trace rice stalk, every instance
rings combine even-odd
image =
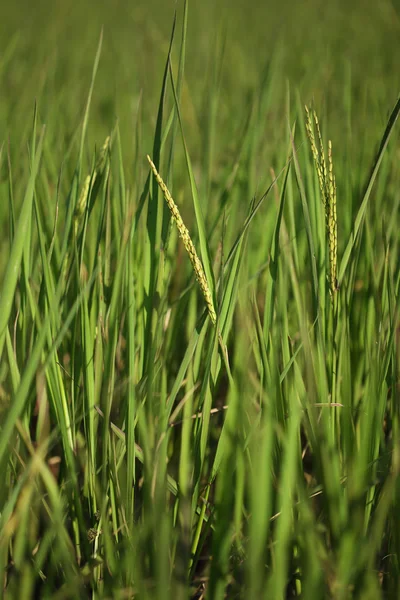
[[[333,170],[332,147],[332,143],[329,139],[328,146],[328,166],[327,166],[321,132],[318,119],[315,110],[311,115],[309,110],[306,105],[306,128],[317,173],[322,199],[325,209],[325,221],[328,238],[329,256],[329,280],[331,297],[333,297],[338,288],[337,263],[337,223],[336,200],[336,183]],[[314,134],[313,119],[317,133],[319,150],[318,149]]]
[[[179,234],[187,251],[195,273],[196,278],[199,284],[208,309],[209,315],[214,326],[216,323],[216,314],[211,293],[202,264],[198,256],[194,245],[192,241],[188,230],[183,221],[178,208],[173,199],[166,185],[159,174],[149,155],[146,155],[158,184],[163,194],[178,229]]]

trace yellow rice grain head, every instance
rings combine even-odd
[[[328,239],[329,257],[329,277],[330,291],[332,296],[337,290],[337,225],[336,202],[336,183],[333,170],[332,147],[331,141],[328,142],[328,163],[326,162],[324,148],[318,119],[315,110],[311,113],[309,109],[305,106],[306,116],[306,128],[317,173],[322,200],[325,208],[325,220]],[[314,133],[314,125],[317,132],[318,147]]]
[[[216,314],[213,303],[212,296],[205,274],[202,264],[198,256],[194,245],[192,241],[188,230],[184,224],[178,208],[173,199],[166,185],[159,174],[154,164],[149,156],[146,156],[148,160],[157,182],[163,194],[176,225],[180,236],[187,251],[195,273],[196,278],[199,284],[208,309],[209,315],[211,320],[214,325],[216,324]]]

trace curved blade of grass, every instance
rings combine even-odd
[[[271,574],[267,587],[268,592],[265,597],[278,598],[283,598],[285,593],[285,587],[287,583],[288,568],[288,564],[290,560],[291,546],[293,534],[293,523],[294,515],[293,506],[295,502],[295,496],[298,474],[298,468],[299,464],[298,455],[299,444],[298,443],[301,414],[299,407],[295,407],[289,420],[282,460],[281,485],[278,500],[280,515],[276,528],[275,538],[276,542],[275,555],[276,565]]]
[[[258,211],[277,181],[280,177],[285,171],[289,165],[292,159],[292,156],[286,165],[282,168],[278,174],[271,183],[258,201],[255,205],[251,207],[249,216],[248,216],[229,253],[226,261],[224,267],[225,270],[232,259],[236,250],[242,239],[244,235]]]
[[[102,28],[94,62],[92,73],[91,83],[90,85],[89,92],[86,104],[83,122],[82,129],[80,144],[79,155],[79,160],[78,165],[80,170],[82,165],[83,153],[83,149],[86,136],[87,127],[92,96],[94,87],[95,80],[98,68],[101,52],[103,37],[103,30]]]
[[[101,32],[94,63],[92,71],[92,77],[86,104],[82,127],[79,150],[78,161],[75,171],[69,199],[64,231],[64,236],[62,248],[62,256],[64,256],[67,252],[70,240],[71,226],[76,203],[78,200],[78,188],[80,184],[81,173],[83,161],[83,154],[84,144],[86,137],[87,128],[94,85],[98,68],[101,52],[103,36],[103,29]]]
[[[341,261],[338,279],[339,285],[343,279],[353,249],[357,242],[357,237],[362,226],[368,202],[371,192],[374,183],[385,151],[387,146],[395,124],[400,112],[400,96],[390,116],[380,144],[366,187],[363,199],[355,220],[354,226],[352,231]]]
[[[146,226],[149,240],[149,246],[147,250],[145,273],[144,278],[145,288],[147,292],[145,304],[146,305],[147,319],[144,352],[145,358],[145,362],[151,370],[153,361],[155,326],[155,309],[153,301],[156,292],[160,293],[158,279],[159,255],[157,248],[161,239],[164,208],[163,200],[159,197],[158,190],[158,186],[154,177],[153,181],[154,185],[150,188],[150,177],[148,187],[146,180],[145,189],[150,189],[151,193],[148,209]],[[158,171],[160,170],[160,157],[162,141],[162,131],[165,99],[169,64],[175,32],[176,20],[176,11],[175,11],[167,58],[165,65],[161,91],[159,101],[157,118],[153,144],[153,151],[152,157]],[[149,379],[151,382],[151,375]]]
[[[183,11],[183,18],[181,42],[176,90],[177,90],[177,97],[180,102],[181,91],[184,75],[184,71],[186,52],[186,38],[188,14],[188,1],[185,0]],[[169,155],[166,181],[169,183],[170,175],[172,171],[173,160],[174,154],[175,140],[177,129],[177,114],[175,110],[173,110],[173,116],[171,136],[171,142]],[[163,230],[163,240],[166,234]],[[172,194],[172,187],[170,184],[170,190]]]
[[[312,270],[312,275],[314,294],[317,308],[318,310],[318,279],[314,241],[312,235],[311,223],[308,205],[299,163],[297,156],[297,152],[294,143],[294,138],[292,132],[290,132],[290,137],[292,145],[293,155],[296,177],[299,189],[301,199],[306,231]]]
[[[34,193],[35,182],[39,167],[42,150],[45,129],[43,128],[40,138],[31,173],[25,195],[13,242],[0,296],[0,359],[2,355],[5,338],[7,324],[10,317],[15,292],[17,284],[22,257],[26,239],[30,226],[32,215],[32,208]]]
[[[290,162],[286,171],[282,189],[279,208],[272,240],[270,255],[270,262],[267,279],[265,303],[264,322],[263,327],[268,345],[270,327],[272,322],[275,297],[275,291],[278,267],[278,261],[280,253],[279,238],[286,193],[286,189],[290,166]]]
[[[199,237],[200,251],[206,277],[209,286],[215,303],[215,282],[210,253],[207,240],[204,220],[198,194],[197,187],[185,138],[184,134],[182,121],[180,111],[178,98],[173,78],[171,64],[169,64],[169,69],[171,82],[182,139],[184,149],[187,168],[189,176],[193,202],[195,211],[196,221]]]

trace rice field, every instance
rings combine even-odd
[[[400,597],[400,123],[400,9],[397,0],[322,3],[193,1],[132,3],[121,0],[29,4],[24,0],[1,9],[0,49],[0,464],[4,479],[0,489],[0,599],[256,599],[394,599]]]

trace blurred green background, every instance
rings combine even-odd
[[[275,62],[277,108],[281,105],[287,80],[293,90],[299,89],[303,102],[325,100],[330,115],[340,119],[344,103],[352,101],[359,125],[368,123],[369,113],[380,114],[383,123],[400,87],[400,12],[392,0],[371,1],[363,0],[325,2],[318,0],[248,2],[244,0],[222,1],[198,0],[190,3],[186,75],[187,89],[184,98],[184,115],[192,126],[191,134],[196,136],[202,113],[206,108],[207,83],[216,61],[221,63],[221,87],[218,119],[220,131],[234,134],[238,115],[242,115],[249,91],[258,85],[268,63]],[[45,0],[33,2],[19,1],[2,5],[0,24],[0,130],[2,139],[9,135],[22,120],[31,121],[34,100],[38,101],[42,121],[47,122],[53,115],[73,133],[82,115],[100,31],[104,26],[104,42],[93,102],[91,126],[108,132],[117,115],[128,140],[132,132],[139,94],[143,94],[143,116],[155,119],[157,101],[175,9],[181,14],[183,3],[170,1],[129,2],[125,0],[56,2]],[[274,112],[268,115],[274,125]],[[346,92],[351,82],[351,96]]]

